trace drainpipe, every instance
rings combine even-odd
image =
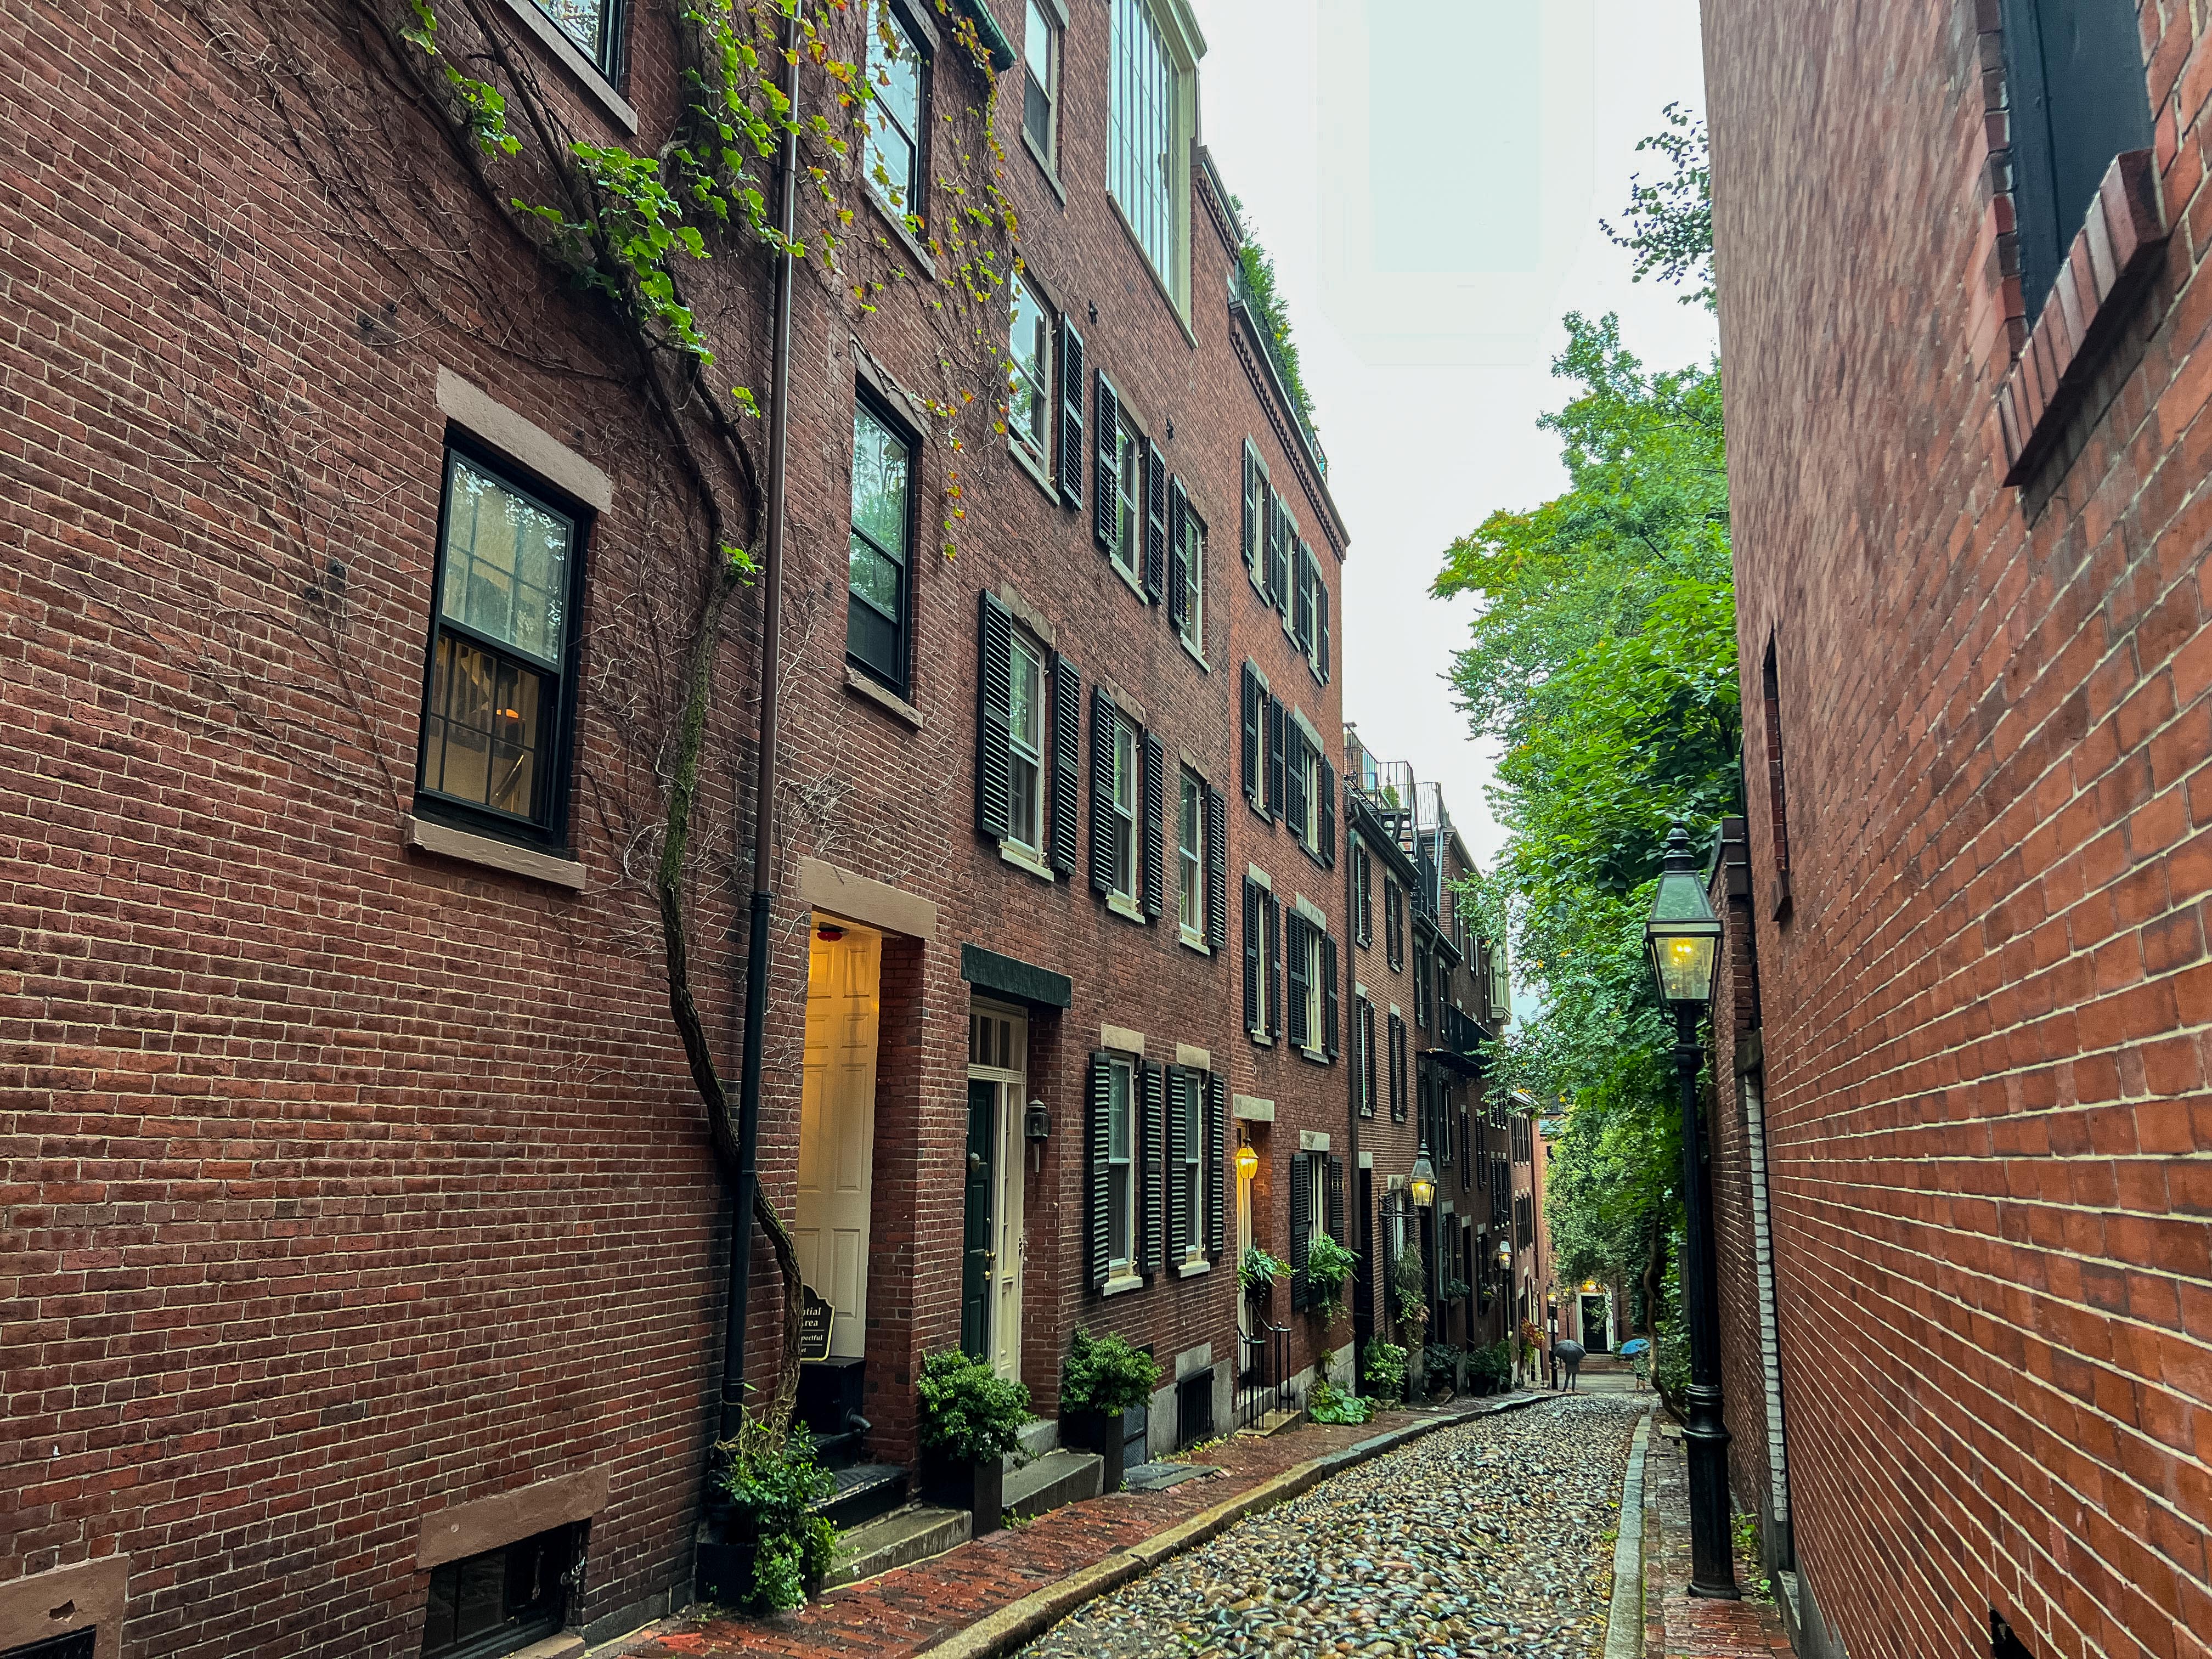
[[[720,1410],[721,1435],[731,1438],[741,1427],[744,1392],[745,1340],[757,1182],[757,1153],[763,1039],[770,962],[769,939],[775,846],[782,571],[790,391],[790,357],[794,270],[790,249],[795,233],[799,27],[804,0],[796,0],[785,23],[786,94],[790,103],[781,160],[780,228],[783,245],[776,255],[760,676],[760,698],[755,774],[755,825],[738,1135],[739,1156]]]
[[[1346,1159],[1348,1220],[1360,1218],[1359,1113],[1357,1106],[1364,1076],[1364,1057],[1359,1049],[1363,1036],[1357,993],[1358,934],[1357,864],[1352,805],[1354,796],[1351,779],[1362,772],[1363,758],[1347,745],[1337,817],[1347,831],[1344,837],[1346,946],[1343,1008],[1350,1010],[1342,1050],[1352,1058],[1348,1068]],[[1369,1284],[1370,1318],[1380,1288],[1373,1240],[1376,1217],[1366,1215],[1361,1243]],[[1362,1391],[1357,1328],[1357,1287],[1355,1283],[1354,1334],[1351,1393],[1357,1397]]]

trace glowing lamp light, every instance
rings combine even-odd
[[[1496,1253],[1496,1262],[1501,1271],[1510,1270],[1512,1264],[1512,1247],[1510,1239],[1501,1237],[1498,1243]]]
[[[1259,1164],[1259,1159],[1255,1150],[1249,1142],[1238,1145],[1235,1156],[1235,1164],[1239,1180],[1250,1181],[1255,1176]]]
[[[1436,1175],[1424,1143],[1419,1148],[1408,1180],[1408,1190],[1413,1201],[1417,1206],[1426,1208],[1433,1205],[1436,1193]]]
[[[1677,822],[1668,834],[1662,867],[1645,931],[1649,957],[1662,1002],[1671,1012],[1703,1009],[1711,1000],[1721,926],[1694,867],[1686,830]]]

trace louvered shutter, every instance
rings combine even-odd
[[[1330,1237],[1340,1243],[1347,1243],[1345,1198],[1345,1163],[1343,1158],[1331,1154],[1327,1158],[1327,1230]]]
[[[1333,766],[1323,758],[1317,763],[1320,853],[1323,866],[1333,868],[1335,858],[1336,838],[1337,775]]]
[[[1280,1040],[1283,1035],[1281,1008],[1283,977],[1282,939],[1282,911],[1279,899],[1271,892],[1265,893],[1266,925],[1265,944],[1268,969],[1266,975],[1267,1032],[1271,1040]]]
[[[1195,1087],[1195,1075],[1178,1065],[1166,1067],[1165,1169],[1167,1176],[1166,1227],[1166,1261],[1170,1265],[1182,1262],[1190,1253],[1190,1214],[1186,1167],[1188,1122],[1186,1114],[1188,1092]]]
[[[1290,1227],[1291,1304],[1294,1310],[1303,1310],[1308,1301],[1307,1268],[1311,1224],[1311,1168],[1314,1154],[1304,1152],[1292,1154],[1289,1210]]]
[[[1102,1291],[1109,1276],[1111,1244],[1109,1120],[1111,1088],[1109,1057],[1095,1051],[1091,1057],[1087,1097],[1085,1146],[1086,1160],[1085,1176],[1088,1270],[1091,1289]]]
[[[1080,673],[1066,657],[1055,657],[1052,677],[1052,751],[1050,765],[1050,866],[1062,877],[1072,877],[1076,868],[1079,827],[1078,754],[1080,739]]]
[[[1377,1099],[1377,1076],[1374,1009],[1373,1004],[1364,997],[1358,1000],[1360,1061],[1363,1069],[1361,1111],[1363,1115],[1372,1116]]]
[[[1372,919],[1372,857],[1364,842],[1355,836],[1352,837],[1356,881],[1356,933],[1358,943],[1364,947],[1371,946],[1373,940]]]
[[[1307,744],[1304,733],[1295,720],[1286,717],[1283,726],[1285,775],[1285,820],[1303,844],[1308,819],[1308,775],[1304,763]]]
[[[1322,1048],[1332,1060],[1337,1057],[1339,1050],[1340,1002],[1338,978],[1337,943],[1332,935],[1323,933],[1321,941],[1322,969],[1323,979],[1323,1028],[1322,1035]]]
[[[1316,616],[1314,661],[1321,679],[1325,684],[1331,678],[1330,592],[1324,581],[1317,580],[1316,592]]]
[[[1228,930],[1227,898],[1227,844],[1225,796],[1208,783],[1203,787],[1204,823],[1206,855],[1206,938],[1210,949],[1218,951],[1226,949]]]
[[[1163,452],[1147,440],[1141,450],[1145,475],[1143,496],[1145,514],[1142,570],[1143,586],[1148,598],[1157,604],[1163,597],[1166,576],[1168,520],[1167,485],[1168,475]]]
[[[1164,1171],[1164,1078],[1162,1066],[1140,1065],[1142,1085],[1142,1144],[1139,1200],[1142,1273],[1157,1273],[1161,1269],[1163,1246],[1163,1207],[1165,1193]]]
[[[1119,490],[1117,441],[1119,430],[1118,397],[1102,370],[1097,374],[1094,402],[1093,443],[1096,457],[1093,481],[1093,522],[1095,540],[1102,550],[1112,553],[1116,544]]]
[[[1288,1035],[1291,1044],[1303,1048],[1310,1045],[1312,1036],[1308,1015],[1308,988],[1310,977],[1305,945],[1308,926],[1303,915],[1294,910],[1285,918],[1288,995]]]
[[[1404,1060],[1404,1024],[1401,1016],[1394,1010],[1389,1017],[1387,1033],[1390,1116],[1393,1121],[1403,1122],[1406,1117]]]
[[[1156,918],[1163,912],[1164,899],[1164,845],[1165,800],[1165,762],[1164,744],[1156,734],[1147,730],[1142,738],[1144,775],[1142,793],[1143,823],[1140,839],[1142,852],[1142,908],[1147,918]]]
[[[1062,500],[1068,507],[1076,508],[1081,506],[1085,453],[1084,392],[1085,387],[1084,341],[1070,320],[1063,315],[1060,325],[1060,443],[1057,480]]]
[[[1090,879],[1091,887],[1101,895],[1112,891],[1115,870],[1115,815],[1113,811],[1115,725],[1116,718],[1113,703],[1102,687],[1094,687],[1091,745]]]
[[[1227,1190],[1227,1163],[1225,1143],[1227,1106],[1225,1081],[1219,1074],[1204,1074],[1208,1193],[1206,1249],[1209,1258],[1218,1260],[1224,1250],[1226,1233]]]
[[[976,823],[979,834],[995,841],[1007,835],[1011,826],[1011,688],[1012,615],[1004,605],[987,591],[979,595],[979,656],[976,775]]]
[[[1310,552],[1302,542],[1297,544],[1292,555],[1295,572],[1295,582],[1292,616],[1292,635],[1302,653],[1310,655],[1314,616],[1314,591],[1316,571]]]
[[[1167,598],[1170,623],[1180,630],[1186,626],[1188,617],[1187,591],[1188,579],[1187,546],[1187,502],[1181,479],[1170,478],[1168,489],[1167,536]]]
[[[1263,890],[1248,877],[1244,883],[1243,925],[1245,1026],[1249,1032],[1262,1035],[1261,984],[1265,933]]]
[[[1249,663],[1243,666],[1240,690],[1242,727],[1243,787],[1247,798],[1254,805],[1264,807],[1263,761],[1264,757],[1264,699],[1256,672]]]
[[[1283,705],[1270,694],[1265,704],[1265,726],[1267,750],[1267,805],[1270,817],[1280,819],[1284,815],[1285,799],[1285,747],[1286,717]]]

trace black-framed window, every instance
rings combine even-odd
[[[417,805],[501,833],[556,842],[563,834],[574,674],[574,617],[580,584],[585,522],[581,514],[509,473],[473,449],[449,442],[447,451],[434,605],[428,650],[417,775]]]
[[[907,19],[890,0],[867,0],[868,34],[866,74],[873,90],[863,167],[871,185],[902,216],[921,216],[922,202],[923,137],[927,67],[926,57]]]
[[[1047,166],[1056,166],[1057,120],[1061,46],[1058,18],[1050,0],[1027,0],[1024,49],[1024,131]]]
[[[584,1528],[570,1524],[483,1553],[442,1565],[431,1571],[421,1659],[483,1659],[510,1653],[556,1633],[563,1625],[568,1583],[581,1553]]]
[[[611,81],[617,77],[621,64],[622,27],[629,8],[625,0],[534,0],[537,5],[563,34]]]
[[[2033,325],[2115,156],[2153,145],[2153,131],[2135,0],[2002,0],[2001,14],[2012,149],[2011,172],[2023,300],[2029,325]]]
[[[911,548],[914,445],[908,436],[864,398],[855,404],[848,578],[848,655],[854,664],[897,691],[906,687],[911,595]]]

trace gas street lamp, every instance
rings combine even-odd
[[[1692,1593],[1709,1597],[1740,1599],[1734,1575],[1729,1526],[1727,1432],[1723,1421],[1717,1316],[1717,1286],[1710,1200],[1703,1169],[1696,1084],[1701,1057],[1696,1030],[1712,996],[1721,927],[1694,865],[1687,833],[1679,821],[1670,831],[1646,933],[1648,951],[1662,1006],[1675,1018],[1675,1058],[1680,1091],[1686,1223],[1682,1279],[1692,1345],[1686,1428],[1692,1550]]]
[[[1424,1140],[1419,1146],[1408,1179],[1408,1189],[1412,1200],[1418,1207],[1427,1208],[1433,1205],[1436,1193],[1436,1176]]]

